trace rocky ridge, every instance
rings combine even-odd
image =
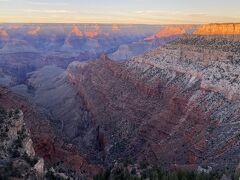
[[[240,85],[240,78],[239,64],[240,54],[239,49],[240,45],[239,41],[230,41],[226,39],[217,38],[211,39],[201,36],[192,36],[188,37],[182,38],[181,39],[162,47],[160,47],[149,53],[141,57],[137,57],[133,59],[133,62],[141,63],[160,68],[161,69],[169,69],[178,72],[191,75],[193,78],[193,80],[198,78],[201,79],[201,88],[218,92],[223,93],[228,99],[233,100],[238,100],[240,97],[239,91]]]
[[[104,153],[104,161],[111,161],[123,157],[130,157],[135,158],[139,161],[144,160],[161,163],[165,166],[175,166],[180,167],[184,165],[192,166],[199,165],[209,165],[215,168],[229,167],[233,168],[239,163],[238,154],[239,140],[238,121],[240,113],[239,94],[239,71],[238,62],[239,58],[238,41],[231,41],[220,37],[211,39],[200,36],[190,36],[181,39],[124,63],[117,64],[103,56],[101,60],[86,64],[74,63],[70,65],[67,72],[69,80],[85,102],[87,110],[92,114],[92,121],[96,123],[96,128],[100,133],[100,148]]]
[[[147,41],[152,41],[152,40],[161,38],[175,36],[179,36],[185,34],[192,33],[190,32],[196,28],[192,25],[169,25],[171,26],[167,26],[163,27],[163,29],[157,33],[151,36],[145,38],[144,40]]]

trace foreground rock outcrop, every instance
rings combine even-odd
[[[22,111],[18,109],[5,110],[4,108],[0,107],[0,147],[1,145],[0,154],[0,179],[71,179],[75,178],[82,179],[86,179],[86,176],[81,175],[74,171],[69,169],[61,162],[54,164],[50,164],[42,158],[36,155],[30,133],[27,129],[24,120],[24,116]]]
[[[17,110],[8,112],[14,115],[10,120],[6,114],[7,118],[3,118],[3,124],[0,126],[8,130],[9,134],[10,140],[2,144],[9,144],[9,146],[13,147],[18,145],[15,140],[21,138],[23,144],[23,150],[18,148],[17,151],[21,152],[21,154],[25,156],[25,152],[32,157],[41,157],[38,161],[33,164],[29,170],[29,172],[33,172],[31,168],[36,169],[36,171],[42,171],[44,163],[44,170],[43,175],[50,175],[54,177],[60,176],[58,171],[62,169],[66,172],[66,174],[74,177],[89,178],[93,177],[100,169],[98,166],[90,164],[83,154],[80,154],[74,146],[74,145],[66,143],[62,140],[64,139],[58,131],[53,129],[48,118],[45,113],[43,113],[41,109],[31,106],[29,102],[25,99],[13,94],[10,90],[0,87],[0,105],[4,107],[4,109],[21,109],[21,111]],[[19,137],[19,132],[21,132],[24,131],[24,138]],[[5,134],[4,132],[1,132],[1,136]],[[7,168],[4,164],[2,168]],[[11,153],[6,153],[7,155],[11,155]],[[21,173],[26,171],[20,170]],[[9,125],[13,123],[13,126]]]
[[[13,178],[39,178],[43,177],[44,173],[44,161],[39,168],[35,168],[35,164],[42,161],[35,156],[35,152],[33,146],[29,133],[26,129],[23,118],[23,114],[19,109],[13,110],[9,110],[7,111],[1,107],[0,110],[0,132],[1,140],[0,145],[1,143],[0,158],[0,178],[6,179]]]

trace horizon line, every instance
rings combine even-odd
[[[215,24],[240,24],[240,22],[217,22],[201,23],[161,23],[163,24],[159,23],[108,23],[110,22],[106,23],[102,22],[101,23],[97,22],[65,22],[0,22],[0,24],[90,24],[107,25],[139,25],[198,25]]]

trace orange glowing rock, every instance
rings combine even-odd
[[[0,37],[7,38],[9,36],[7,31],[3,29],[0,29]]]
[[[28,31],[28,35],[35,36],[36,36],[40,33],[41,29],[39,26],[37,27],[36,27]]]
[[[113,24],[112,27],[112,31],[114,32],[119,30],[119,26],[117,24]]]
[[[200,35],[235,35],[240,34],[240,23],[223,23],[221,24],[213,24],[203,25],[198,28],[193,34]]]
[[[9,27],[11,29],[19,29],[24,25],[20,24],[14,24]]]
[[[144,40],[147,41],[152,41],[152,40],[164,37],[168,37],[178,35],[184,34],[188,31],[186,30],[192,27],[190,26],[166,26],[165,28],[156,34],[145,38]]]
[[[80,37],[84,36],[83,32],[81,32],[81,31],[77,25],[74,25],[72,29],[71,34],[76,35],[74,36]]]
[[[101,29],[99,25],[96,25],[95,27],[95,31],[91,31],[85,32],[85,35],[90,38],[93,38],[97,36],[101,33]]]
[[[98,34],[98,32],[85,32],[85,35],[88,37],[92,38],[97,36]]]

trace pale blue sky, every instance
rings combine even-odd
[[[240,22],[240,0],[203,0],[199,1],[191,0],[0,0],[0,22],[50,22],[56,23],[60,22],[75,23],[122,23],[139,24],[137,23],[146,24],[158,24],[199,23],[222,22]]]

